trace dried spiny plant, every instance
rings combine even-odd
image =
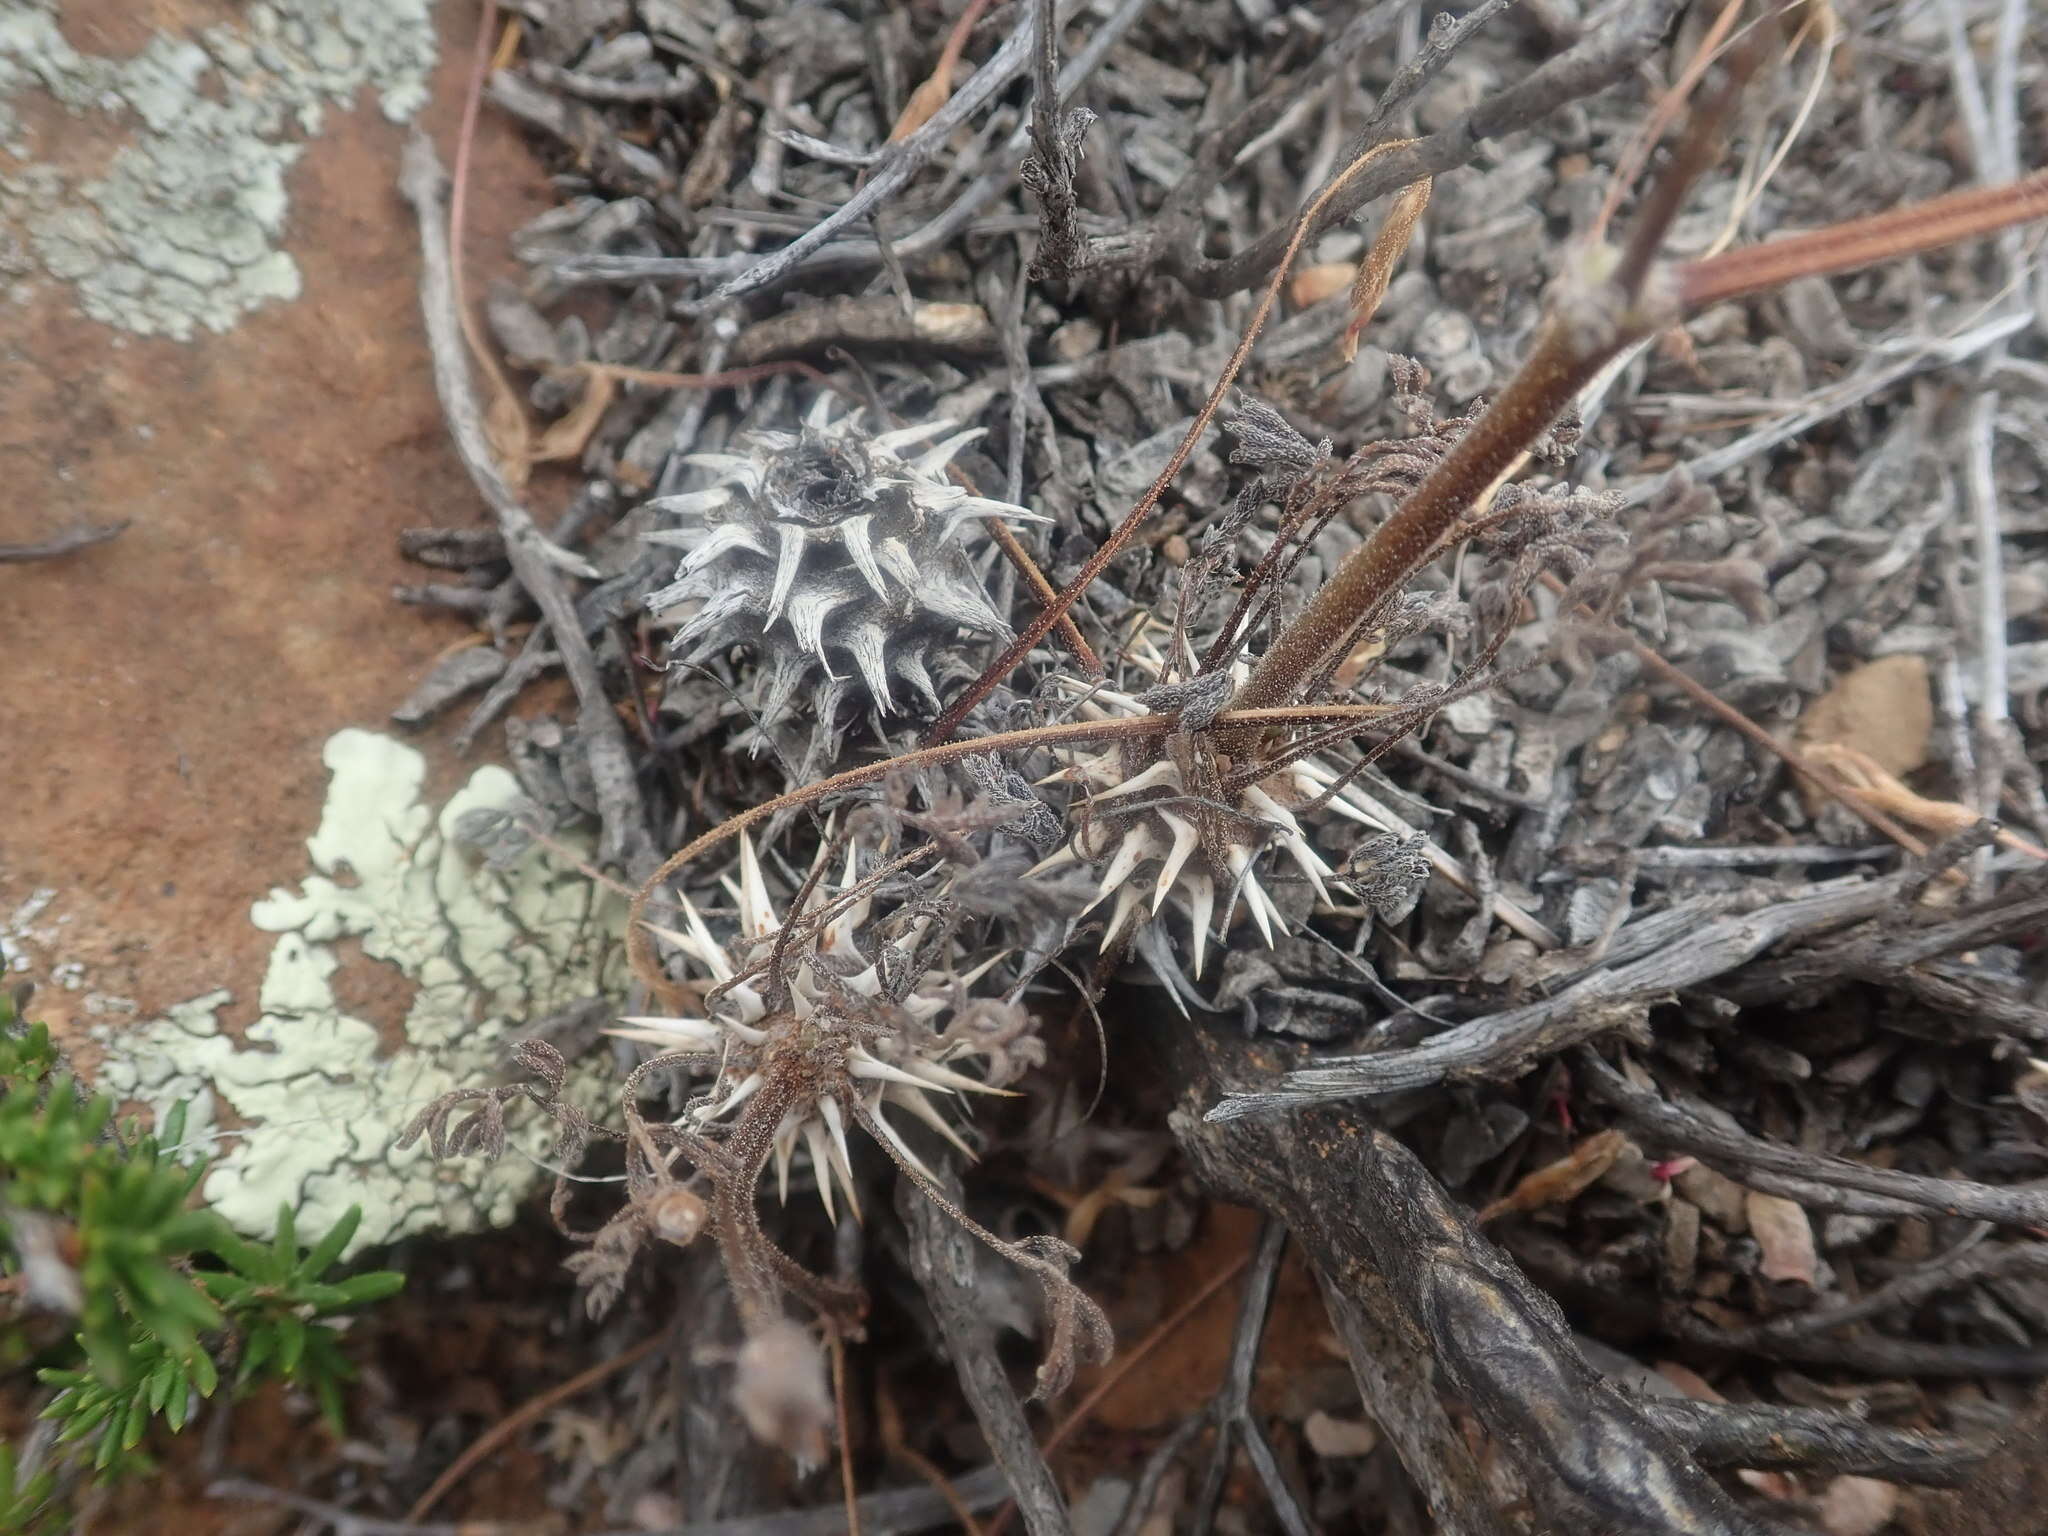
[[[1105,952],[1171,897],[1191,921],[1191,969],[1200,978],[1211,937],[1227,931],[1240,900],[1268,946],[1290,920],[1259,880],[1258,855],[1277,847],[1327,909],[1335,871],[1313,849],[1300,816],[1325,808],[1384,836],[1405,837],[1406,826],[1358,784],[1359,773],[1400,739],[1452,703],[1496,685],[1496,662],[1529,586],[1548,569],[1573,580],[1590,574],[1597,549],[1620,538],[1608,520],[1616,500],[1580,491],[1504,488],[1485,515],[1462,519],[1443,543],[1472,543],[1490,557],[1464,607],[1443,596],[1389,592],[1361,614],[1301,693],[1313,705],[1345,691],[1361,695],[1351,719],[1370,721],[1377,740],[1364,759],[1344,767],[1320,753],[1359,729],[1347,722],[1274,750],[1252,733],[1213,730],[1223,704],[1252,674],[1241,654],[1277,614],[1291,576],[1314,539],[1340,510],[1371,494],[1410,494],[1476,419],[1431,420],[1425,403],[1417,437],[1367,444],[1339,466],[1329,463],[1326,443],[1312,448],[1269,407],[1247,399],[1230,425],[1240,444],[1231,459],[1261,470],[1191,559],[1167,655],[1141,633],[1123,659],[1154,682],[1136,694],[1060,679],[1081,697],[1080,714],[1099,720],[1140,717],[1157,708],[1174,710],[1177,727],[1167,736],[1125,740],[1100,751],[1073,749],[1061,775],[1082,790],[1070,811],[1073,835],[1039,870],[1080,862],[1103,866],[1094,902],[1116,897],[1100,943]],[[1392,646],[1425,628],[1480,629],[1481,645],[1448,685],[1415,684],[1396,698],[1374,678],[1380,660]],[[1187,636],[1261,502],[1279,504],[1278,532],[1244,578],[1229,617],[1198,652]],[[1402,400],[1420,402],[1427,378],[1416,365],[1394,359]],[[1568,458],[1576,433],[1568,427],[1547,434],[1538,447],[1553,460]],[[1139,953],[1156,966],[1159,949],[1141,945]]]
[[[503,1148],[503,1105],[523,1096],[557,1119],[565,1168],[597,1134],[625,1143],[628,1202],[599,1232],[575,1235],[591,1245],[572,1261],[595,1312],[608,1308],[648,1238],[685,1245],[707,1229],[718,1247],[745,1335],[734,1398],[752,1428],[802,1461],[819,1460],[832,1421],[815,1339],[786,1313],[785,1297],[797,1296],[838,1336],[857,1336],[867,1303],[858,1288],[808,1271],[768,1238],[756,1209],[757,1188],[771,1166],[784,1199],[799,1151],[806,1155],[828,1214],[839,1190],[855,1220],[860,1212],[847,1126],[864,1129],[908,1179],[949,1218],[1040,1281],[1049,1328],[1038,1388],[1043,1396],[1063,1391],[1080,1361],[1107,1357],[1108,1321],[1067,1275],[1078,1253],[1049,1235],[1006,1242],[964,1215],[884,1108],[902,1108],[969,1158],[974,1150],[932,1102],[933,1096],[996,1092],[1043,1056],[1028,1013],[1014,1001],[972,996],[970,988],[1002,958],[959,971],[955,913],[942,892],[876,915],[878,889],[930,856],[930,844],[883,863],[864,877],[850,836],[826,841],[784,919],[775,912],[752,840],[742,840],[737,878],[726,881],[738,913],[738,934],[721,944],[695,905],[681,898],[683,927],[652,930],[706,977],[689,988],[702,999],[699,1013],[633,1016],[611,1033],[666,1049],[631,1072],[619,1092],[624,1130],[598,1127],[561,1100],[562,1062],[550,1047],[527,1041],[519,1057],[543,1082],[444,1095],[406,1130],[404,1146],[426,1132],[437,1155]],[[641,1102],[661,1078],[683,1072],[709,1072],[712,1081],[669,1120],[649,1117]],[[844,851],[843,883],[827,892],[825,875]],[[567,1206],[566,1183],[558,1179],[554,1211],[559,1225]],[[472,1102],[480,1107],[450,1131],[450,1116]],[[979,1078],[959,1069],[980,1062]]]
[[[649,508],[682,525],[650,532],[647,539],[684,550],[674,582],[648,595],[648,609],[678,622],[670,649],[679,660],[695,663],[741,646],[753,654],[740,692],[757,725],[744,736],[755,749],[803,703],[815,721],[802,773],[837,758],[842,705],[861,702],[878,717],[896,714],[906,692],[936,713],[940,679],[973,671],[960,658],[963,636],[1007,638],[1009,630],[976,574],[972,548],[985,518],[1043,519],[1023,508],[970,494],[944,477],[947,464],[984,429],[960,432],[919,450],[953,425],[939,420],[871,436],[856,412],[832,419],[833,395],[821,393],[798,432],[755,432],[740,441],[741,452],[693,454],[685,460],[719,476],[710,488],[653,500]]]
[[[996,1093],[1044,1054],[1022,1009],[968,994],[996,959],[958,976],[947,969],[952,933],[929,906],[914,910],[900,942],[888,942],[871,927],[874,881],[858,878],[858,849],[848,840],[842,888],[818,910],[796,912],[787,924],[774,911],[752,840],[741,839],[738,879],[729,885],[739,913],[739,935],[722,946],[687,896],[679,898],[685,926],[657,934],[710,979],[703,1017],[629,1016],[612,1034],[673,1050],[702,1051],[717,1061],[713,1086],[695,1099],[683,1117],[702,1131],[734,1123],[740,1111],[763,1095],[786,1100],[770,1141],[779,1194],[786,1204],[792,1162],[800,1140],[807,1151],[827,1215],[834,1215],[835,1182],[856,1216],[860,1213],[846,1138],[847,1123],[859,1123],[927,1179],[931,1174],[884,1114],[884,1106],[900,1106],[970,1158],[974,1152],[932,1102],[931,1094]],[[985,1063],[983,1078],[970,1077],[951,1064],[973,1058]]]
[[[743,841],[735,890],[741,933],[722,944],[689,906],[680,930],[649,923],[649,906],[693,860],[793,807],[953,762],[990,761],[1005,775],[1039,749],[1082,754],[1069,766],[1094,792],[1070,818],[1071,863],[1104,862],[1097,895],[1115,898],[1109,941],[1172,893],[1274,916],[1251,868],[1257,849],[1276,839],[1310,881],[1346,884],[1380,910],[1411,896],[1423,848],[1394,830],[1372,837],[1332,872],[1309,845],[1300,823],[1321,808],[1358,804],[1357,774],[1460,696],[1494,685],[1526,589],[1549,570],[1583,583],[1604,535],[1598,499],[1503,485],[1528,454],[1569,447],[1571,403],[1622,351],[1718,301],[1963,240],[2048,214],[2048,173],[1686,265],[1659,262],[1662,242],[1725,124],[1732,85],[1682,142],[1621,245],[1597,240],[1568,254],[1526,362],[1486,408],[1336,462],[1254,405],[1245,409],[1238,458],[1259,473],[1189,568],[1181,611],[1141,664],[1147,686],[1095,695],[1093,717],[952,740],[1149,519],[1230,389],[1305,238],[1370,150],[1310,202],[1232,361],[1156,482],[1059,595],[941,715],[920,751],[846,770],[754,806],[695,838],[644,882],[628,937],[635,976],[670,1011],[627,1023],[634,1038],[683,1045],[637,1067],[620,1092],[624,1129],[599,1128],[561,1100],[561,1058],[531,1042],[522,1053],[541,1083],[446,1096],[406,1133],[431,1135],[436,1149],[501,1146],[504,1105],[522,1096],[557,1119],[568,1161],[598,1135],[624,1143],[629,1201],[577,1266],[602,1304],[649,1238],[686,1243],[708,1229],[718,1245],[747,1335],[736,1402],[755,1431],[805,1457],[821,1456],[832,1422],[814,1335],[785,1308],[792,1292],[841,1337],[858,1329],[865,1299],[848,1284],[809,1272],[767,1238],[754,1205],[760,1179],[808,1155],[823,1198],[854,1194],[845,1122],[858,1124],[937,1207],[1042,1281],[1052,1320],[1040,1392],[1058,1391],[1081,1355],[1107,1352],[1108,1324],[1067,1275],[1075,1252],[1049,1237],[1004,1244],[959,1213],[881,1110],[890,1103],[954,1135],[932,1096],[998,1086],[1029,1042],[1028,1020],[1006,1000],[966,1029],[975,964],[944,891],[878,915],[883,885],[942,848],[941,834],[818,897],[845,844],[828,845],[781,919],[768,905],[756,855]],[[784,718],[806,678],[824,673],[811,761],[833,757],[839,707],[856,676],[878,711],[894,706],[893,677],[936,705],[933,659],[958,632],[1002,633],[950,531],[963,519],[1014,510],[955,494],[935,478],[962,438],[908,461],[897,452],[944,429],[861,439],[849,420],[832,427],[821,409],[802,432],[704,461],[724,482],[663,507],[701,526],[680,535],[685,567],[656,606],[702,603],[676,637],[686,656],[745,644],[760,655],[755,707],[768,720]],[[1447,683],[1363,696],[1388,645],[1455,615],[1408,590],[1423,567],[1467,543],[1491,552],[1491,569],[1466,600],[1474,642]],[[1295,614],[1285,611],[1296,563],[1328,520],[1372,491],[1395,498],[1393,509]],[[1277,535],[1244,575],[1230,612],[1213,629],[1202,616],[1253,518],[1277,503]],[[709,1073],[711,1086],[667,1120],[644,1110],[652,1085],[683,1071]],[[671,963],[706,969],[712,985],[678,984]],[[1324,760],[1352,741],[1363,750],[1343,769]],[[814,543],[839,552],[830,567],[808,555]]]
[[[732,817],[680,849],[641,887],[627,940],[635,975],[657,992],[669,986],[644,917],[652,895],[707,850],[786,810],[889,778],[971,759],[1021,764],[1032,750],[1074,753],[1068,771],[1090,787],[1069,827],[1070,863],[1105,862],[1097,898],[1117,897],[1108,924],[1112,943],[1138,911],[1179,891],[1191,915],[1240,897],[1264,927],[1274,911],[1251,879],[1252,850],[1277,839],[1309,879],[1331,881],[1300,828],[1303,817],[1353,797],[1357,774],[1450,703],[1499,681],[1498,663],[1530,583],[1554,568],[1567,579],[1565,605],[1602,605],[1601,572],[1593,569],[1607,507],[1596,498],[1504,484],[1529,456],[1569,450],[1573,401],[1618,354],[1708,305],[1808,276],[1836,273],[1994,232],[2048,214],[2048,171],[1743,251],[1672,265],[1657,254],[1694,178],[1718,145],[1745,68],[1735,68],[1642,198],[1635,228],[1619,246],[1597,237],[1567,255],[1527,359],[1500,395],[1482,408],[1396,444],[1371,444],[1339,465],[1257,405],[1240,412],[1238,460],[1260,471],[1187,569],[1183,600],[1148,688],[1096,699],[1093,716],[955,741],[955,733],[1045,638],[1152,514],[1233,385],[1301,245],[1323,209],[1379,150],[1369,150],[1310,200],[1231,361],[1154,483],[1067,585],[936,721],[920,750],[804,785]],[[1446,552],[1475,541],[1495,558],[1466,604],[1477,642],[1447,683],[1360,699],[1374,659],[1404,634],[1449,618],[1406,591],[1413,577]],[[1282,612],[1293,566],[1327,520],[1373,489],[1397,503],[1296,614]],[[1398,908],[1412,889],[1417,855],[1450,874],[1442,854],[1395,831],[1353,851],[1336,877],[1375,910]],[[1232,611],[1198,651],[1190,636],[1239,536],[1268,501],[1280,506],[1277,536],[1245,575]],[[1364,749],[1348,767],[1333,771],[1317,760],[1354,740]]]

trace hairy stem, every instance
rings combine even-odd
[[[1864,218],[1718,255],[1682,266],[1679,277],[1682,304],[1689,311],[1779,286],[1797,277],[1839,273],[1960,242],[2048,216],[2048,168],[1999,186],[1971,188]]]
[[[954,701],[927,732],[923,743],[928,747],[947,742],[972,710],[1025,658],[1128,544],[1140,525],[1152,514],[1197,444],[1245,364],[1301,246],[1322,207],[1374,161],[1410,143],[1404,140],[1374,146],[1348,165],[1303,212],[1281,260],[1243,332],[1236,349],[1166,465],[1131,510],[1067,586],[958,699]]]
[[[1675,163],[1646,199],[1644,215],[1618,259],[1596,246],[1581,257],[1582,276],[1568,276],[1532,353],[1504,391],[1381,528],[1351,555],[1272,647],[1232,702],[1236,709],[1268,708],[1298,697],[1305,683],[1369,610],[1408,580],[1453,530],[1460,514],[1477,502],[1610,359],[1626,347],[1708,304],[1781,285],[1798,276],[1832,274],[1979,236],[2048,215],[2048,170],[1999,187],[1971,189],[1901,209],[1679,267],[1673,293],[1658,294],[1650,272],[1654,248],[1682,204],[1684,190],[1705,163],[1751,58],[1694,126]]]
[[[1448,535],[1460,517],[1555,419],[1615,352],[1656,328],[1657,320],[1639,306],[1623,305],[1612,322],[1595,331],[1572,316],[1554,314],[1545,325],[1535,349],[1507,387],[1384,524],[1348,558],[1262,658],[1232,704],[1236,710],[1267,708],[1294,698],[1304,682],[1351,633],[1359,617],[1406,582]],[[1604,295],[1588,291],[1583,308],[1591,312]]]
[[[731,817],[698,836],[661,864],[635,894],[628,916],[628,959],[633,976],[667,1007],[682,1012],[685,1000],[661,972],[645,920],[647,906],[660,886],[709,850],[781,811],[814,802],[836,792],[865,786],[897,773],[940,767],[967,757],[984,754],[1163,736],[1179,727],[1177,714],[1162,713],[1119,719],[1071,722],[1002,733],[963,742],[949,742],[854,768],[787,792]],[[1385,713],[1378,705],[1339,705],[1282,708],[1218,716],[1217,726],[1264,729],[1373,718]]]

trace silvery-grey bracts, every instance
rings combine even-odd
[[[940,707],[933,673],[966,636],[1008,638],[1009,627],[990,602],[969,556],[987,517],[1043,520],[1020,507],[970,494],[945,478],[945,467],[982,429],[943,436],[953,424],[940,420],[869,437],[856,413],[832,422],[830,396],[821,396],[799,431],[750,433],[732,452],[690,455],[688,461],[720,477],[710,488],[657,500],[649,505],[679,524],[646,537],[685,550],[674,582],[647,597],[649,609],[679,619],[671,653],[692,663],[741,645],[754,653],[754,682],[742,690],[764,729],[792,714],[808,681],[820,746],[836,737],[835,714],[850,692],[884,716],[908,704]]]

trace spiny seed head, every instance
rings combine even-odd
[[[884,1113],[884,1106],[903,1109],[971,1158],[972,1150],[932,1101],[934,1095],[1002,1092],[1000,1081],[1042,1058],[1021,1009],[989,1000],[969,1001],[969,987],[1002,960],[1000,954],[964,975],[952,971],[950,953],[936,965],[920,959],[933,919],[919,915],[899,944],[863,942],[874,899],[859,889],[858,850],[849,849],[841,887],[788,921],[803,925],[773,967],[784,924],[771,903],[753,842],[742,835],[739,879],[725,882],[739,912],[739,935],[721,944],[694,905],[682,898],[683,928],[653,930],[714,983],[703,1018],[629,1017],[610,1033],[670,1050],[700,1050],[719,1059],[713,1085],[686,1113],[704,1134],[721,1134],[770,1081],[794,1092],[772,1135],[779,1194],[786,1200],[791,1163],[800,1144],[807,1151],[827,1213],[834,1213],[835,1181],[858,1217],[846,1132],[849,1121],[868,1127],[899,1158],[930,1175]],[[983,1064],[980,1078],[956,1069],[975,1059]]]
[[[649,595],[646,606],[677,621],[671,653],[692,663],[739,646],[753,653],[753,669],[741,692],[764,731],[793,713],[797,700],[811,698],[815,715],[813,758],[834,756],[839,706],[852,697],[883,717],[914,700],[935,713],[940,704],[934,674],[979,670],[959,655],[968,637],[1008,638],[1009,628],[990,601],[975,567],[989,517],[1043,521],[1023,508],[971,494],[946,478],[945,467],[982,429],[945,435],[953,423],[940,420],[871,436],[856,412],[832,420],[830,394],[821,395],[799,431],[750,433],[728,453],[693,454],[685,460],[718,476],[708,489],[658,499],[649,505],[674,524],[646,536],[684,551],[673,582]]]
[[[1325,906],[1330,902],[1325,883],[1334,873],[1310,845],[1295,811],[1324,795],[1337,780],[1333,769],[1313,758],[1299,760],[1236,793],[1227,806],[1186,781],[1182,762],[1172,753],[1152,757],[1134,768],[1122,750],[1099,753],[1075,752],[1051,779],[1077,784],[1086,804],[1072,839],[1028,873],[1033,875],[1075,862],[1102,866],[1093,906],[1115,900],[1100,946],[1105,953],[1134,921],[1149,921],[1170,898],[1191,920],[1191,972],[1200,978],[1221,901],[1221,921],[1226,928],[1239,898],[1269,947],[1290,922],[1260,884],[1256,866],[1263,850],[1276,846],[1288,856]],[[1081,714],[1105,719],[1146,713],[1143,699],[1062,678],[1062,682],[1086,695]],[[1378,831],[1380,825],[1372,810],[1348,786],[1329,796],[1328,809]],[[1232,672],[1240,684],[1247,670],[1240,663]]]

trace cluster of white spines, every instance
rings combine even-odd
[[[697,1128],[725,1119],[742,1107],[766,1082],[756,1058],[773,1043],[766,999],[754,981],[735,981],[744,965],[767,953],[783,926],[769,898],[753,842],[742,834],[738,878],[722,879],[739,915],[740,939],[730,948],[716,941],[695,905],[682,896],[683,929],[654,929],[723,990],[706,1018],[627,1017],[609,1033],[667,1049],[718,1052],[721,1066],[706,1098],[688,1113]],[[850,1091],[860,1093],[868,1120],[914,1168],[925,1167],[882,1112],[885,1105],[901,1106],[971,1159],[973,1151],[931,1101],[930,1094],[1004,1092],[947,1065],[977,1052],[968,1040],[938,1042],[937,1024],[969,987],[1003,958],[999,955],[963,975],[928,971],[895,1005],[910,1020],[911,1032],[845,1031],[842,1066]],[[828,987],[818,979],[820,967],[830,967],[830,989],[880,1003],[886,989],[879,964],[861,953],[854,936],[872,915],[872,899],[863,895],[825,922],[811,941],[792,955],[784,1026],[806,1024],[828,1003]],[[845,1130],[853,1108],[829,1090],[788,1110],[775,1131],[774,1152],[779,1194],[786,1201],[792,1159],[800,1141],[808,1151],[827,1214],[833,1213],[835,1180],[859,1216]],[[857,852],[849,848],[841,893],[858,886]],[[907,949],[914,952],[929,919],[915,922]]]
[[[1188,914],[1192,925],[1192,974],[1201,976],[1215,916],[1219,882],[1205,859],[1196,858],[1200,837],[1189,816],[1163,805],[1133,815],[1103,867],[1096,894],[1083,912],[1114,896],[1115,904],[1100,945],[1106,952],[1135,916],[1155,916],[1170,897]],[[1300,805],[1325,793],[1335,781],[1323,764],[1299,763],[1242,792],[1238,807],[1244,814],[1272,826],[1271,840],[1291,858],[1326,907],[1331,901],[1324,881],[1334,873],[1308,842],[1298,818],[1270,791],[1285,790]],[[1119,783],[1119,759],[1113,753],[1077,760],[1057,776],[1082,783],[1097,804],[1148,790],[1165,791],[1161,798],[1174,799],[1188,794],[1177,765],[1168,758]],[[1260,883],[1255,865],[1260,846],[1253,839],[1228,843],[1225,894],[1237,893],[1269,947],[1290,924]],[[1033,874],[1075,862],[1098,862],[1108,850],[1107,838],[1094,845],[1085,830],[1041,863]],[[1327,802],[1333,811],[1377,830],[1379,823],[1340,792]],[[1158,867],[1142,881],[1132,877],[1156,858]]]
[[[831,420],[832,395],[821,395],[798,433],[756,431],[740,441],[741,452],[692,454],[684,460],[720,477],[707,489],[658,499],[649,506],[685,526],[653,531],[646,538],[685,550],[673,582],[648,596],[647,607],[659,613],[698,599],[702,606],[683,620],[671,642],[674,653],[691,661],[740,643],[761,651],[769,672],[760,712],[770,723],[787,710],[801,680],[815,669],[826,675],[821,697],[835,703],[849,679],[833,671],[832,652],[844,652],[876,707],[885,715],[897,709],[893,680],[905,682],[934,710],[939,703],[930,663],[957,631],[1000,637],[1009,629],[988,598],[965,549],[965,534],[989,517],[1044,521],[1022,507],[972,494],[945,477],[946,465],[986,429],[961,431],[918,450],[954,425],[943,419],[866,437],[857,413]],[[804,454],[822,455],[844,479],[828,503],[807,502],[792,493],[784,478],[802,479]]]
[[[1095,895],[1084,912],[1113,897],[1115,902],[1100,944],[1105,953],[1135,920],[1149,920],[1171,898],[1190,918],[1192,972],[1202,975],[1220,893],[1226,902],[1225,923],[1239,898],[1269,947],[1290,924],[1259,881],[1256,865],[1262,846],[1268,841],[1285,852],[1327,908],[1331,901],[1324,881],[1335,873],[1314,850],[1292,808],[1328,795],[1325,805],[1337,814],[1379,831],[1385,822],[1350,785],[1331,793],[1336,771],[1312,758],[1299,760],[1240,792],[1236,809],[1242,817],[1269,825],[1265,839],[1246,834],[1226,840],[1226,868],[1218,872],[1200,852],[1201,840],[1180,765],[1168,755],[1125,779],[1121,755],[1114,750],[1100,754],[1078,753],[1047,781],[1077,782],[1104,817],[1125,825],[1116,837],[1086,818],[1072,839],[1035,867],[1033,874],[1078,862],[1104,863]],[[1081,713],[1099,718],[1145,714],[1149,707],[1131,695],[1064,678],[1064,684],[1086,696]],[[1144,792],[1165,803],[1126,813],[1114,802]]]

